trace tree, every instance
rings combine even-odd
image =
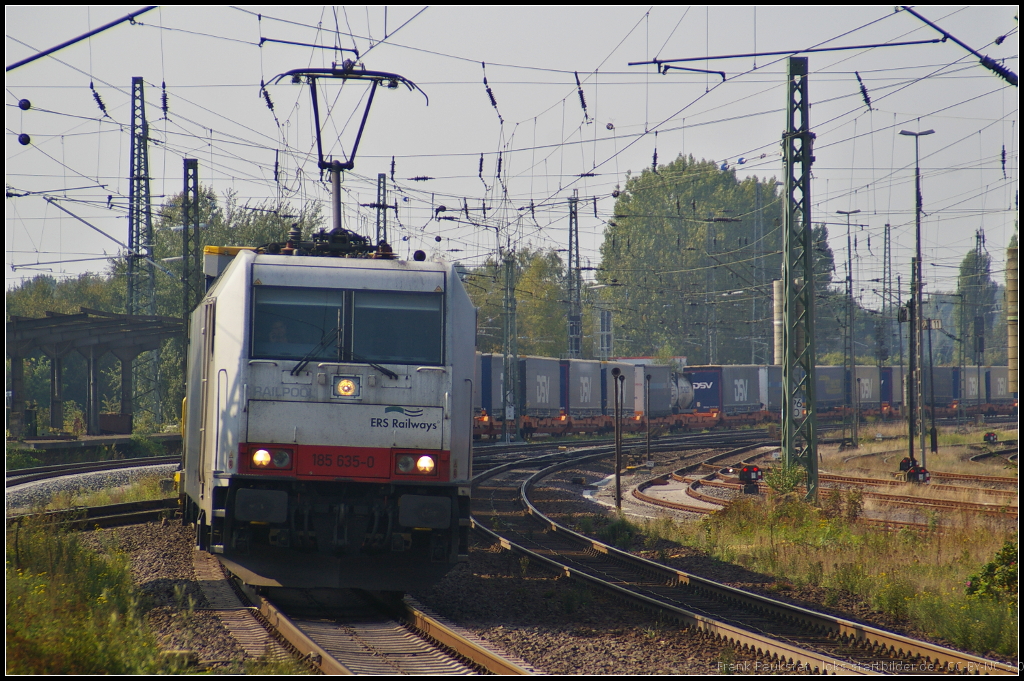
[[[528,247],[517,252],[515,258],[518,275],[515,290],[517,305],[518,351],[520,355],[536,355],[550,357],[564,356],[567,351],[567,289],[565,264],[556,252],[550,249],[534,250]],[[502,349],[504,309],[504,272],[500,263],[490,258],[483,266],[468,271],[466,277],[467,290],[478,309],[478,349],[482,352],[500,353]]]
[[[993,364],[998,359],[1005,363],[1005,331],[1002,338],[996,338],[993,333],[997,324],[996,303],[1001,300],[1000,289],[990,276],[991,256],[983,251],[980,241],[979,246],[966,254],[961,262],[958,279],[958,288],[962,309],[957,316],[956,335],[962,340],[966,364]]]
[[[296,223],[306,237],[323,226],[320,204],[313,203],[298,211],[288,204],[279,204],[265,201],[253,207],[239,204],[234,192],[226,192],[221,202],[212,188],[205,187],[200,189],[200,245],[224,245],[258,246],[275,241],[284,241],[291,226]],[[8,314],[37,317],[48,311],[77,314],[82,306],[108,312],[125,313],[126,285],[126,261],[122,258],[111,258],[106,274],[88,274],[60,281],[48,276],[39,276],[6,293]],[[156,212],[154,223],[154,260],[162,266],[155,271],[157,316],[182,317],[181,269],[182,235],[182,193],[169,198]],[[152,415],[158,424],[177,420],[184,391],[184,378],[181,371],[181,340],[167,340],[159,352],[159,377],[162,413]],[[49,359],[43,356],[26,368],[27,398],[45,405],[49,398]],[[81,405],[85,404],[85,362],[73,352],[65,363],[65,397]],[[116,404],[120,393],[120,375],[116,362],[109,353],[101,359],[100,370],[104,378],[100,393],[101,402]],[[155,411],[155,401],[147,396],[136,403],[136,411]]]
[[[597,275],[605,305],[615,313],[616,343],[623,353],[653,355],[666,345],[689,357],[691,362],[750,363],[752,338],[769,352],[761,355],[770,361],[771,338],[772,280],[777,278],[781,265],[781,231],[778,219],[779,200],[774,179],[763,183],[753,178],[738,180],[734,170],[722,170],[713,162],[680,156],[670,163],[628,178],[616,203],[614,219],[608,221],[601,250],[602,263]]]

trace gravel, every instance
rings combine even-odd
[[[79,474],[21,484],[7,489],[5,497],[6,515],[29,512],[33,509],[47,504],[56,494],[74,494],[130,485],[143,477],[147,477],[157,473],[163,473],[170,477],[178,467],[177,463],[160,466],[149,466]]]
[[[434,588],[415,597],[433,610],[543,672],[563,674],[701,674],[720,673],[724,665],[739,664],[738,670],[757,671],[756,665],[764,666],[766,661],[747,652],[737,651],[709,636],[684,629],[674,620],[663,620],[532,565],[493,545],[476,543],[472,548],[469,563],[458,566]]]
[[[100,552],[128,554],[133,579],[144,596],[148,622],[164,650],[193,650],[203,665],[221,667],[225,671],[241,671],[245,656],[244,651],[212,612],[204,611],[209,606],[196,579],[193,566],[194,530],[172,521],[104,529],[82,534],[83,541]]]

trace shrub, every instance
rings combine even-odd
[[[805,471],[801,466],[795,465],[788,465],[781,461],[778,465],[772,466],[764,476],[764,481],[767,486],[775,492],[783,495],[788,494],[796,490],[799,486],[803,484],[805,477]]]
[[[639,533],[639,528],[623,518],[617,518],[598,530],[597,535],[600,540],[605,543],[623,549],[629,549],[632,544],[633,537]]]
[[[6,576],[7,580],[7,674],[141,674],[171,671],[160,659],[156,640],[144,623],[144,612],[131,580],[127,559],[122,556],[104,557],[81,546],[76,535],[44,526],[27,526],[8,533]]]
[[[1006,541],[996,554],[993,560],[985,564],[978,573],[972,574],[967,583],[965,593],[970,596],[1000,600],[1005,600],[1016,606],[1018,595],[1018,548],[1016,542]]]

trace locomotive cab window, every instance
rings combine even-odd
[[[312,353],[309,359],[324,361],[339,361],[341,331],[344,314],[344,295],[342,291],[315,289],[254,286],[254,297],[251,358],[286,359],[302,360]]]
[[[343,361],[438,365],[443,364],[443,294],[294,288],[259,286],[253,288],[252,358],[321,361]]]
[[[389,363],[438,365],[443,363],[442,342],[443,314],[442,309],[443,293],[376,292],[356,291],[354,296],[352,330],[353,360],[358,361]]]

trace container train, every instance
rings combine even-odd
[[[360,588],[397,591],[421,588],[438,580],[468,554],[476,310],[452,266],[426,260],[419,251],[414,261],[394,260],[388,248],[373,248],[357,235],[339,228],[302,243],[294,231],[289,242],[259,249],[206,247],[204,258],[209,290],[191,318],[183,428],[184,459],[181,488],[185,522],[196,525],[198,548],[217,554],[242,580],[257,587]]]
[[[507,423],[518,414],[522,436],[612,432],[614,412],[612,370],[617,367],[630,378],[623,383],[624,427],[627,431],[644,429],[648,420],[654,426],[672,430],[688,430],[779,422],[782,409],[782,370],[781,366],[749,365],[690,366],[676,372],[670,366],[609,361],[557,359],[527,356],[518,358],[518,391],[505,388],[504,379],[504,356],[477,353],[474,398],[474,438],[493,438],[510,431]],[[904,373],[901,367],[857,366],[852,375],[842,366],[817,366],[815,376],[817,411],[822,420],[843,418],[853,398],[860,417],[899,418],[904,404]],[[931,385],[935,384],[935,416],[955,416],[962,398],[968,414],[1015,414],[1017,399],[1007,391],[1007,367],[970,367],[961,382],[958,368],[936,366],[931,374],[925,373],[925,400],[929,414],[932,408]]]

